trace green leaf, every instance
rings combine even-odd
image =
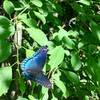
[[[44,96],[43,96],[42,100],[48,100],[49,97],[48,92],[49,91],[45,92]]]
[[[18,19],[25,23],[27,26],[32,27],[37,27],[37,23],[34,19],[30,18],[27,18],[27,14],[23,13],[24,14],[18,15]]]
[[[78,44],[78,48],[82,48],[84,45],[84,43],[83,42],[79,42]]]
[[[52,37],[57,39],[57,41],[61,41],[63,38],[63,37],[68,35],[68,32],[65,30],[60,26],[58,26],[59,30],[59,31],[54,33],[53,35],[54,36]]]
[[[29,100],[26,98],[24,98],[20,96],[18,96],[17,100]]]
[[[18,80],[19,88],[22,94],[24,94],[26,89],[26,86],[24,85],[26,85],[24,80],[20,77]]]
[[[100,53],[94,56],[95,55],[92,56],[91,54],[88,58],[88,67],[90,68],[89,72],[91,70],[92,71],[91,75],[92,74],[94,80],[98,82],[98,91],[100,94],[100,88],[99,90],[100,86]]]
[[[69,37],[70,36],[76,37],[80,34],[76,31],[69,30],[67,33]]]
[[[4,16],[0,16],[0,39],[6,39],[9,35],[14,33],[14,29],[15,30],[13,25],[11,23],[9,19]]]
[[[45,16],[43,17],[47,17],[48,13],[48,11],[44,9],[40,8],[38,8],[39,12],[43,15]]]
[[[12,2],[7,0],[5,0],[3,3],[3,7],[6,12],[10,15],[14,12],[14,6]]]
[[[31,95],[28,95],[29,100],[38,100],[36,99]]]
[[[50,100],[58,100],[52,93],[52,99]]]
[[[34,19],[30,18],[25,19],[27,20],[24,19],[23,21],[27,26],[32,27],[36,27],[37,25],[37,23]]]
[[[99,24],[95,24],[97,23],[95,22],[92,20],[91,19],[90,24],[91,30],[93,35],[100,41],[100,25]]]
[[[48,94],[48,88],[42,87],[42,93],[43,95],[42,100],[48,100],[49,95]]]
[[[46,23],[46,19],[45,19],[44,15],[41,14],[41,13],[34,11],[35,16],[37,16],[43,23],[44,25]]]
[[[58,26],[59,30],[59,34],[63,34],[65,37],[65,35],[68,36],[68,32],[65,30],[60,26]]]
[[[47,45],[49,50],[48,53],[48,55],[50,51],[52,51],[55,46],[53,42],[52,41],[48,41]]]
[[[46,36],[43,31],[39,29],[34,27],[35,28],[28,28],[26,29],[27,31],[34,40],[35,41],[42,46],[47,44],[48,40]]]
[[[69,50],[65,50],[65,54],[68,56],[70,56],[70,51]]]
[[[60,46],[56,46],[58,47],[54,48],[52,52],[50,57],[48,58],[50,59],[48,64],[51,66],[51,70],[52,69],[56,67],[60,64],[61,64],[64,58],[64,49]]]
[[[60,88],[60,89],[63,93],[63,95],[66,99],[69,95],[68,89],[67,91],[65,84],[64,83],[64,81],[63,83],[60,79],[61,74],[60,71],[56,71],[58,72],[54,75],[53,74],[53,78],[56,80],[54,82],[56,86]]]
[[[92,0],[80,0],[76,2],[79,2],[88,6],[89,6],[91,2],[90,1]]]
[[[71,57],[71,62],[72,66],[75,71],[79,70],[81,67],[81,63],[80,58],[77,52],[72,52]]]
[[[79,78],[77,74],[73,72],[69,71],[63,71],[66,76],[66,78],[70,80],[72,82],[77,84],[78,82],[79,84]]]
[[[75,47],[75,42],[74,44],[73,40],[66,36],[63,37],[63,42],[65,46],[69,49],[74,49]]]
[[[0,62],[3,62],[4,61],[10,56],[11,52],[11,44],[6,40],[0,40]]]
[[[26,50],[26,57],[28,57],[32,56],[35,52],[33,50],[27,49]]]
[[[89,96],[85,95],[83,99],[84,100],[89,100]]]
[[[6,93],[7,93],[8,90],[11,82],[12,80],[12,68],[10,67],[2,67],[4,68],[0,68],[0,96]]]
[[[34,5],[38,7],[42,7],[43,3],[42,4],[41,0],[31,0],[31,1]]]

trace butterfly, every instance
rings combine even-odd
[[[51,88],[52,85],[51,84],[48,78],[43,72],[42,70],[46,61],[47,55],[47,50],[48,52],[47,47],[48,46],[42,46],[39,50],[38,49],[36,53],[31,56],[33,57],[26,58],[23,60],[21,64],[22,74],[27,80],[32,80],[39,84],[45,86],[43,87]]]

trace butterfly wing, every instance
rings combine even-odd
[[[35,78],[35,82],[45,87],[49,88],[53,87],[52,86],[47,76],[43,74],[43,72],[42,72],[38,74],[37,74]]]
[[[48,77],[44,75],[42,71],[42,69],[45,63],[47,55],[47,47],[45,46],[41,48],[32,56],[32,57],[24,59],[21,64],[22,73],[24,77],[28,80],[29,78],[29,80],[33,80],[39,84],[44,86],[48,88],[51,88],[51,84],[48,78],[46,78]]]
[[[21,64],[21,68],[23,72],[25,70],[32,69],[33,71],[37,71],[35,70],[40,71],[43,69],[40,67],[39,66],[36,62],[34,58],[27,58],[23,60]]]
[[[36,71],[41,71],[46,61],[47,53],[47,49],[44,45],[44,47],[41,47],[32,57],[24,59],[21,64],[21,67],[22,71],[29,69],[31,69],[35,71],[38,70]]]

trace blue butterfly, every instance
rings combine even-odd
[[[52,86],[49,80],[46,75],[43,74],[42,70],[44,65],[46,61],[47,55],[47,46],[43,46],[34,54],[33,55],[33,56],[29,58],[25,58],[22,62],[21,64],[22,74],[27,80],[32,80],[39,84],[44,86],[48,88],[52,88],[50,87]]]

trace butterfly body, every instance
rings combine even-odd
[[[22,62],[21,64],[22,74],[27,80],[32,80],[38,83],[39,84],[49,88],[51,88],[51,84],[47,77],[47,76],[44,75],[42,71],[44,65],[46,61],[47,55],[47,48],[48,47],[44,46],[40,48],[33,56],[29,58],[25,58]]]

